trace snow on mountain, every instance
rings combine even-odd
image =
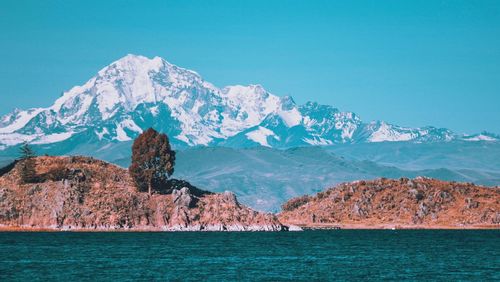
[[[0,148],[4,149],[25,141],[35,144],[47,144],[95,139],[100,142],[129,142],[148,127],[154,127],[168,134],[174,146],[221,145],[243,147],[259,145],[279,148],[312,145],[327,145],[337,143],[400,141],[431,142],[458,139],[473,141],[493,141],[499,139],[491,135],[469,135],[460,137],[448,130],[431,127],[417,128],[408,128],[381,122],[363,123],[355,113],[342,112],[331,106],[310,102],[298,106],[290,96],[278,97],[268,92],[260,85],[216,87],[202,78],[198,73],[174,65],[159,57],[149,58],[133,55],[127,55],[102,69],[93,77],[81,86],[76,86],[66,92],[49,107],[15,111],[0,118]]]
[[[223,115],[222,128],[226,133],[231,135],[244,129],[257,125],[269,114],[276,111],[280,105],[280,98],[269,93],[260,85],[253,85],[245,86],[237,85],[235,86],[229,86],[222,89],[221,93],[225,103],[229,109],[229,111]]]
[[[389,124],[385,122],[372,122],[366,125],[365,131],[370,132],[367,142],[403,141],[414,141],[418,142],[441,141],[450,141],[454,138],[454,134],[450,131],[446,129],[438,129],[433,127],[413,128],[403,127]]]
[[[249,132],[245,134],[249,139],[258,143],[263,146],[270,147],[271,147],[268,142],[268,138],[271,137],[279,141],[280,139],[274,132],[264,127],[259,126],[256,130]]]
[[[395,141],[407,141],[412,140],[415,136],[411,128],[403,128],[401,127],[395,128],[391,126],[384,122],[375,122],[369,124],[367,127],[371,129],[372,133],[368,139],[368,140],[372,142]]]
[[[2,118],[2,121],[5,126],[6,127],[0,128],[0,134],[5,133],[10,133],[20,129],[26,125],[31,119],[40,113],[44,109],[31,109],[27,111],[21,111],[16,109],[13,113],[7,115]]]
[[[469,135],[464,135],[462,138],[463,140],[468,141],[500,141],[500,136],[496,135],[492,133],[487,132],[483,132],[479,134]]]

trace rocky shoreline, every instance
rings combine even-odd
[[[235,195],[231,191],[218,194],[201,190],[184,181],[177,181],[162,191],[152,194],[137,191],[127,170],[105,162],[85,157],[36,157],[36,177],[32,183],[22,183],[20,176],[20,163],[0,171],[0,231],[23,231],[130,232],[193,231],[297,231],[315,229],[500,229],[500,188],[478,186],[468,183],[448,182],[425,178],[391,180],[383,179],[345,183],[312,196],[304,196],[292,199],[283,205],[283,210],[278,215],[255,211],[239,203]]]
[[[311,224],[305,224],[296,226],[302,230],[370,230],[473,230],[496,229],[500,229],[500,226],[496,224],[482,225],[455,225],[457,226],[449,225],[411,225],[389,224],[317,224],[319,225]]]
[[[149,194],[137,191],[127,171],[114,165],[90,158],[82,157],[36,157],[36,181],[32,183],[20,183],[20,165],[16,165],[9,171],[0,177],[0,222],[5,228],[42,230],[86,231],[90,230],[99,231],[117,230],[122,231],[282,231],[288,229],[272,214],[257,212],[239,203],[232,192],[217,194],[198,189],[182,181],[162,193]]]
[[[4,225],[0,225],[0,232],[58,232],[62,231],[75,232],[194,232],[192,231],[201,232],[266,232],[285,231],[289,231],[287,226],[276,226],[270,225],[266,226],[256,225],[252,226],[236,225],[227,225],[219,224],[217,225],[192,225],[184,226],[180,225],[174,226],[166,226],[159,228],[148,226],[141,226],[129,228],[118,226],[100,226],[93,228],[84,228],[72,226],[56,226],[36,227],[28,225],[18,226]]]

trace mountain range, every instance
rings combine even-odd
[[[238,148],[261,146],[276,148],[288,148],[300,146],[379,142],[390,141],[408,141],[421,143],[459,140],[474,141],[499,141],[500,137],[487,132],[471,135],[458,134],[446,129],[429,126],[418,128],[407,128],[382,121],[364,122],[353,112],[343,112],[332,106],[309,102],[298,106],[290,96],[280,97],[272,94],[259,85],[217,87],[203,79],[198,73],[174,65],[159,57],[150,59],[143,56],[128,55],[105,67],[83,85],[74,87],[66,92],[49,107],[14,111],[0,118],[0,150],[5,150],[26,141],[34,145],[56,145],[57,149],[66,148],[68,152],[93,143],[92,150],[102,150],[114,144],[132,140],[146,128],[152,127],[168,135],[175,148],[185,148],[195,146],[221,146]]]
[[[427,176],[446,180],[465,181],[494,186],[500,184],[500,137],[490,133],[466,135],[435,127],[409,128],[378,121],[365,123],[354,113],[341,111],[331,106],[310,102],[298,106],[290,96],[280,97],[271,94],[259,85],[217,87],[205,81],[195,72],[178,67],[158,57],[151,59],[142,56],[128,55],[101,70],[82,86],[76,86],[66,92],[49,107],[15,111],[0,118],[0,167],[6,165],[18,156],[18,145],[25,141],[30,142],[38,155],[83,155],[96,157],[126,167],[130,164],[132,140],[144,129],[152,127],[167,134],[178,153],[174,177],[188,180],[195,185],[214,192],[233,191],[243,203],[259,210],[277,211],[286,200],[305,194],[315,193],[338,183],[364,179]]]

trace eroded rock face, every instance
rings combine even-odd
[[[127,171],[111,164],[85,157],[37,157],[36,162],[36,171],[39,183],[21,184],[18,166],[0,177],[0,225],[30,228],[76,230],[82,229],[101,230],[154,230],[177,231],[278,231],[286,229],[274,215],[257,212],[239,204],[232,193],[215,194],[192,191],[187,187],[173,190],[171,194],[162,195],[137,192]]]
[[[319,193],[314,196],[305,196],[293,199],[283,205],[283,210],[278,216],[281,222],[288,225],[295,224],[304,226],[322,224],[334,224],[354,226],[358,225],[367,227],[388,224],[405,226],[454,228],[479,227],[500,228],[500,187],[484,187],[466,183],[447,182],[422,177],[418,177],[412,180],[404,178],[398,180],[380,179],[372,181],[359,181],[351,183],[346,183]]]
[[[184,187],[180,190],[174,189],[172,193],[173,200],[174,204],[178,207],[190,208],[194,206],[195,202],[194,198],[193,197],[190,192],[189,188],[185,187]]]
[[[235,194],[229,191],[225,191],[222,195],[222,200],[226,203],[236,206],[239,206],[239,204],[238,202]]]

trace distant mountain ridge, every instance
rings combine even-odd
[[[175,147],[212,146],[250,147],[259,145],[276,148],[288,148],[298,146],[395,141],[430,142],[459,140],[474,141],[499,141],[500,137],[490,133],[470,135],[459,135],[447,129],[431,127],[411,128],[394,125],[381,121],[365,123],[353,112],[342,112],[331,106],[310,102],[298,106],[290,96],[279,97],[272,94],[259,85],[217,87],[206,81],[198,73],[174,65],[159,57],[150,59],[142,56],[127,55],[104,68],[83,85],[74,87],[66,92],[49,107],[15,111],[0,118],[0,151],[26,141],[35,144],[57,144],[64,142],[65,147],[76,147],[83,141],[103,145],[133,140],[144,128],[153,127],[169,135]]]

